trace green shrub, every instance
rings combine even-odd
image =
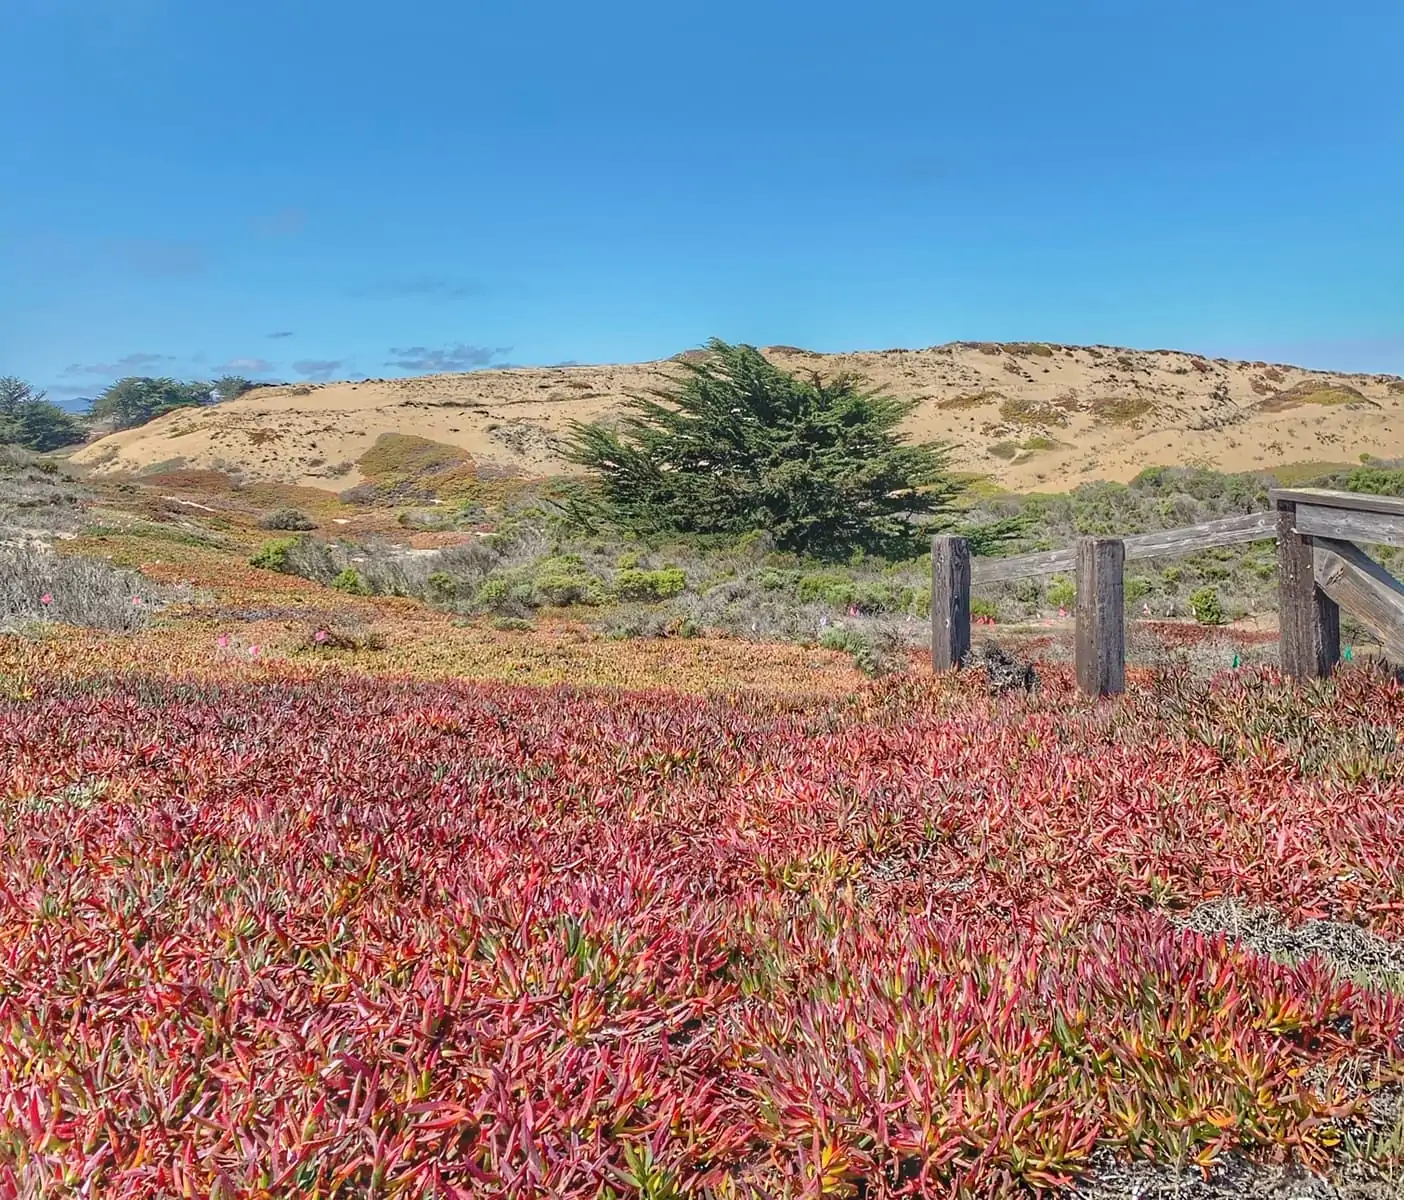
[[[785,571],[769,568],[760,572],[756,578],[756,583],[761,589],[773,591],[785,589],[795,586],[800,577],[799,573],[794,571]]]
[[[274,510],[261,519],[260,526],[265,529],[287,531],[309,531],[317,528],[316,523],[306,514],[295,508],[285,507]]]
[[[686,584],[685,574],[681,569],[670,567],[654,570],[628,568],[617,571],[614,578],[614,593],[620,600],[657,601],[667,599],[682,592]]]
[[[532,621],[526,619],[512,616],[503,616],[492,620],[492,628],[497,631],[512,632],[525,632],[534,629]]]
[[[1226,619],[1220,598],[1216,589],[1210,585],[1195,590],[1187,599],[1197,623],[1206,625],[1223,625]]]
[[[1378,467],[1364,467],[1351,471],[1347,476],[1344,483],[1345,489],[1350,491],[1390,496],[1404,496],[1404,469],[1394,469]]]
[[[301,540],[298,536],[270,539],[261,544],[249,560],[249,564],[255,568],[284,573],[292,573],[289,558],[290,553],[297,548]]]
[[[922,596],[916,589],[904,586],[895,579],[863,580],[838,572],[811,572],[797,577],[796,596],[800,603],[822,603],[840,609],[855,609],[863,613],[874,613],[915,610],[923,604]]]
[[[351,595],[357,595],[362,596],[370,594],[370,589],[361,575],[354,567],[346,567],[331,582],[330,586],[335,589]]]
[[[453,576],[443,571],[437,571],[430,574],[426,582],[426,591],[428,599],[435,603],[444,603],[452,600],[458,595],[458,583]]]
[[[1042,588],[1037,579],[1025,578],[1013,582],[1012,589],[1015,599],[1019,604],[1027,606],[1037,605],[1042,595]]]
[[[855,667],[865,674],[874,677],[884,674],[895,666],[899,660],[892,647],[883,645],[881,639],[877,642],[854,630],[829,629],[820,636],[820,646],[826,649],[841,651],[851,655]]]
[[[480,587],[475,598],[476,605],[482,608],[491,610],[500,607],[507,602],[512,589],[512,584],[510,580],[501,576],[492,576],[485,580]]]
[[[577,605],[595,605],[603,602],[605,595],[601,581],[587,571],[578,556],[566,555],[546,559],[536,567],[531,595],[534,604],[561,607]]]
[[[844,606],[849,602],[855,581],[849,576],[838,572],[814,572],[799,576],[797,583],[797,598],[802,603],[821,602],[837,606]]]
[[[980,617],[998,620],[998,606],[994,601],[987,598],[979,597],[971,600],[970,611],[972,617]]]
[[[1052,607],[1061,608],[1070,608],[1075,604],[1076,596],[1075,584],[1065,576],[1054,576],[1050,581],[1046,590],[1047,603]]]
[[[866,642],[862,635],[856,631],[843,629],[826,629],[820,636],[819,645],[825,649],[855,654],[866,647]]]
[[[500,612],[510,616],[521,616],[524,611],[535,605],[534,583],[519,570],[491,574],[480,586],[472,602],[479,609],[491,612]]]
[[[1144,599],[1152,590],[1150,580],[1140,576],[1132,576],[1125,579],[1124,586],[1124,599],[1127,604],[1133,604]]]

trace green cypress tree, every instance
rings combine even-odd
[[[632,399],[616,429],[600,423],[572,423],[567,456],[590,470],[599,482],[594,512],[619,526],[647,534],[737,535],[756,530],[768,531],[779,548],[826,559],[845,558],[857,549],[893,559],[920,555],[933,528],[947,522],[960,489],[948,472],[948,447],[938,442],[907,444],[898,427],[917,404],[867,387],[859,377],[847,374],[825,379],[815,372],[803,377],[780,370],[753,347],[713,340],[703,361],[681,363],[685,375],[676,386]]]

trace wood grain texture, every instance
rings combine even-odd
[[[1287,500],[1278,500],[1277,519],[1279,567],[1279,619],[1281,666],[1284,674],[1299,681],[1322,678],[1330,674],[1339,658],[1339,607],[1316,583],[1314,552],[1311,538],[1297,531],[1297,503]]]
[[[1356,510],[1297,502],[1295,528],[1299,534],[1372,544],[1404,547],[1404,515],[1396,516],[1374,511]]]
[[[1279,503],[1309,504],[1321,507],[1341,508],[1354,511],[1378,513],[1404,519],[1404,498],[1326,489],[1306,488],[1289,489],[1270,489],[1269,494],[1270,503],[1275,506]]]
[[[1387,657],[1396,664],[1404,664],[1404,584],[1352,543],[1327,539],[1314,539],[1314,575],[1317,586],[1338,606],[1365,626],[1379,639]]]
[[[1079,689],[1086,695],[1105,696],[1123,692],[1125,684],[1124,585],[1125,546],[1120,538],[1082,538],[1077,546],[1077,583],[1075,661]]]
[[[941,672],[959,667],[970,649],[970,611],[971,557],[966,539],[952,536],[936,536],[932,545],[932,664],[935,671]]]

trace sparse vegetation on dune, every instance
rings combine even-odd
[[[777,345],[758,352],[765,361],[785,370],[816,371],[825,378],[860,377],[866,389],[912,404],[900,424],[913,440],[949,442],[951,467],[963,471],[989,470],[1006,488],[1063,490],[1098,478],[1128,481],[1145,464],[1203,456],[1227,471],[1260,469],[1290,457],[1330,459],[1342,443],[1384,455],[1404,442],[1404,397],[1391,376],[1341,374],[1259,362],[1232,362],[1179,351],[1016,343],[969,343],[828,355]],[[79,448],[74,461],[98,473],[135,475],[178,460],[197,470],[242,461],[248,481],[294,483],[344,491],[360,504],[455,492],[465,495],[493,475],[537,476],[571,471],[570,432],[575,423],[615,422],[630,415],[634,399],[686,383],[691,367],[719,363],[715,350],[704,347],[652,363],[532,368],[408,379],[382,379],[248,389],[251,381],[125,380],[88,415],[91,434],[172,412],[179,415]],[[1028,425],[1065,430],[1080,454],[990,460],[988,449]],[[404,438],[464,464],[375,466],[377,460],[404,456]]]

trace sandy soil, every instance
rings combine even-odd
[[[1202,465],[1233,471],[1304,462],[1355,462],[1363,452],[1382,457],[1404,455],[1404,382],[1393,376],[1344,375],[1280,365],[1210,360],[1180,352],[1061,346],[963,343],[925,349],[822,355],[790,347],[767,347],[765,353],[785,369],[859,373],[876,385],[920,402],[907,427],[912,436],[950,441],[955,466],[1021,490],[1060,490],[1090,479],[1127,480],[1150,465]],[[570,419],[591,420],[617,412],[623,398],[666,385],[679,369],[671,360],[645,364],[516,369],[262,389],[216,408],[178,411],[141,428],[110,435],[76,452],[72,461],[102,474],[197,468],[235,470],[247,481],[291,483],[338,490],[362,481],[355,463],[383,433],[412,434],[462,447],[482,469],[535,475],[569,469],[555,448]]]

